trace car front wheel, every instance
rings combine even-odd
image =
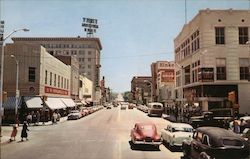
[[[199,156],[199,159],[211,159],[211,157],[204,152],[201,152]]]

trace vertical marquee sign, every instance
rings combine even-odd
[[[4,29],[4,21],[0,21],[0,45],[4,44],[3,43],[3,39]]]

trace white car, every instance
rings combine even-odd
[[[175,146],[177,147],[181,147],[184,140],[190,140],[192,139],[193,131],[193,127],[191,125],[183,123],[170,123],[167,127],[167,128],[161,130],[161,134],[163,141],[163,142],[167,143],[170,147],[171,148]]]
[[[76,120],[81,118],[82,116],[79,110],[72,110],[68,115],[68,120]]]

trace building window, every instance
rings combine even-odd
[[[67,89],[69,89],[69,80],[67,78]]]
[[[88,55],[91,55],[91,51],[88,51]]]
[[[45,72],[45,84],[47,84],[47,69]]]
[[[63,88],[63,77],[61,77],[61,88]]]
[[[67,85],[66,81],[66,78],[64,78],[64,87],[62,88],[66,89],[66,83]]]
[[[239,59],[240,71],[240,80],[248,80],[249,78],[249,59],[247,58],[241,58]]]
[[[88,68],[91,69],[91,65],[88,65]]]
[[[52,72],[50,72],[50,85],[52,85]]]
[[[226,59],[222,58],[218,58],[217,60],[216,58],[216,68],[217,80],[226,80]]]
[[[239,27],[239,44],[246,44],[246,43],[248,40],[248,28],[246,27]]]
[[[225,44],[225,28],[223,27],[216,27],[215,30],[215,39],[216,37],[215,41],[216,39],[216,44]]]
[[[91,60],[91,58],[88,58],[89,63]]]
[[[29,67],[29,77],[28,75],[29,79],[29,82],[35,82],[35,69],[37,68],[33,67]]]
[[[60,87],[60,76],[58,74],[58,87]]]
[[[56,86],[56,74],[54,74],[54,86]]]

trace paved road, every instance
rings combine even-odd
[[[107,159],[163,159],[161,158],[170,159],[179,159],[182,154],[181,152],[171,152],[163,145],[160,146],[160,150],[145,147],[135,150],[131,150],[129,142],[130,139],[129,134],[135,122],[150,121],[156,123],[159,130],[167,125],[167,121],[160,118],[147,117],[146,114],[135,109],[131,110],[120,110],[119,107],[106,110],[106,108],[95,113],[76,121],[69,121],[55,125],[35,127],[30,127],[29,137],[29,141],[21,142],[15,142],[4,145],[1,148],[1,159],[54,159],[58,158],[63,159]]]

